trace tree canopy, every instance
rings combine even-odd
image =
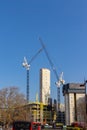
[[[18,119],[18,120],[22,118],[23,121],[23,117],[25,121],[26,112],[24,108],[22,107],[26,104],[26,100],[24,94],[20,93],[18,88],[16,87],[7,87],[0,90],[0,121],[4,123],[5,125],[6,123],[9,124],[13,121]]]

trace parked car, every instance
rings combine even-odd
[[[53,127],[48,124],[46,124],[45,123],[44,128],[51,128]]]

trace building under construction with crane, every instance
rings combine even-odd
[[[52,71],[53,71],[57,81],[55,83],[57,87],[57,97],[58,107],[58,111],[60,111],[60,89],[61,85],[62,85],[66,82],[62,79],[63,75],[63,71],[59,77],[58,74],[54,65],[49,55],[44,43],[43,42],[41,38],[39,38],[42,48],[43,48],[47,58],[52,69]]]
[[[26,93],[26,98],[28,105],[29,103],[29,86],[30,88],[29,83],[29,74],[30,66],[31,62],[35,59],[42,50],[44,50],[45,53],[51,67],[52,71],[53,71],[56,78],[56,82],[55,83],[57,87],[57,102],[55,103],[54,104],[55,107],[53,108],[55,108],[54,111],[55,118],[52,118],[51,121],[54,120],[56,121],[57,117],[61,118],[60,107],[60,86],[64,84],[64,80],[62,79],[63,75],[63,74],[62,72],[60,76],[58,76],[55,66],[54,68],[54,65],[51,59],[45,46],[41,38],[39,39],[41,44],[42,48],[38,51],[37,52],[31,59],[29,62],[28,62],[26,58],[24,56],[24,61],[22,65],[23,65],[24,68],[25,66],[27,73],[27,78]],[[44,68],[40,69],[40,103],[45,103],[43,104],[47,105],[47,109],[48,109],[50,110],[48,111],[53,112],[52,99],[50,97],[50,70],[46,69],[47,68]],[[50,114],[50,118],[51,117],[51,113]],[[58,121],[61,122],[61,120]],[[57,113],[58,110],[58,115]]]
[[[58,75],[55,67],[51,59],[45,46],[41,38],[39,38],[39,40],[41,44],[42,48],[39,50],[37,52],[31,59],[29,62],[27,60],[25,56],[24,58],[24,62],[23,60],[22,66],[26,68],[27,72],[27,83],[26,87],[27,85],[26,89],[27,87],[26,92],[26,98],[28,103],[29,101],[29,75],[30,65],[32,62],[38,55],[43,49],[45,53],[51,67],[55,75],[57,81],[55,83],[57,87],[57,94],[58,100],[57,98],[58,102],[58,111],[60,108],[59,109],[60,105],[60,86],[64,84],[65,81],[62,79],[63,75],[63,71],[60,76],[60,78]]]
[[[60,103],[60,88],[65,82],[62,77],[63,77],[63,71],[59,77],[55,67],[53,63],[43,42],[41,38],[39,38],[42,48],[43,48],[50,65],[53,72],[53,71],[57,81],[55,83],[57,87],[57,102],[56,103],[58,106],[56,107],[57,108],[55,112],[56,113],[56,119],[53,121],[65,124],[65,112],[60,110],[60,105],[61,103]],[[46,86],[43,86],[46,87],[46,89],[48,90]],[[46,98],[46,95],[45,95],[45,98]],[[47,93],[45,92],[45,94]],[[49,95],[49,93],[47,95]],[[50,91],[47,91],[50,92]],[[45,88],[43,90],[44,90]],[[41,73],[42,74],[42,73]],[[41,75],[42,76],[42,75]],[[48,80],[49,81],[49,80]],[[49,89],[50,90],[50,89]]]
[[[23,67],[25,67],[27,71],[27,85],[26,94],[27,104],[25,104],[29,107],[27,107],[29,110],[29,115],[30,115],[29,119],[38,122],[36,121],[40,121],[43,125],[43,123],[47,123],[50,124],[54,122],[61,123],[68,125],[71,125],[72,122],[77,121],[84,121],[84,117],[83,113],[81,116],[81,110],[79,108],[79,103],[85,101],[85,85],[83,85],[83,88],[81,84],[71,84],[73,83],[63,84],[66,82],[63,79],[63,71],[59,77],[58,74],[54,65],[43,42],[41,38],[39,39],[42,47],[31,59],[28,63],[26,58],[24,58]],[[46,68],[44,68],[40,69],[40,101],[31,103],[29,101],[29,71],[31,62],[35,59],[42,50],[44,50],[45,53],[50,65],[52,70],[54,73],[56,80],[55,85],[56,83],[57,89],[57,99],[54,100],[54,103],[52,103],[52,98],[50,96],[50,70]],[[63,88],[63,93],[65,100],[65,110],[64,108],[62,112],[60,98],[60,89],[61,85]],[[87,107],[87,103],[86,106]],[[87,108],[85,109],[87,110]]]

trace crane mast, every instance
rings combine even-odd
[[[57,82],[55,83],[57,87],[57,96],[58,100],[57,98],[58,102],[58,110],[60,110],[60,86],[64,84],[65,81],[62,79],[63,75],[63,71],[60,76],[60,78],[58,75],[55,67],[54,66],[54,65],[51,59],[45,46],[41,38],[39,38],[41,44],[43,48],[47,58],[54,73],[57,80]]]
[[[26,95],[26,99],[28,103],[29,101],[29,75],[30,65],[32,62],[38,55],[42,50],[44,48],[40,48],[42,49],[39,49],[36,53],[31,59],[28,64],[26,57],[24,57],[24,62],[23,60],[22,66],[26,68],[27,74],[27,84]]]

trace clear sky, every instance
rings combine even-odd
[[[35,55],[37,51],[41,48],[41,45],[39,40],[39,36],[41,37],[47,49],[51,59],[55,66],[58,74],[59,75],[63,70],[64,74],[64,78],[67,84],[68,83],[74,82],[76,83],[80,82],[84,82],[84,78],[87,79],[87,58],[86,60],[87,54],[87,0],[4,0],[0,1],[0,86],[1,90],[4,87],[15,86],[19,87],[20,91],[25,94],[26,94],[26,69],[22,67],[23,58],[25,55],[29,62],[33,55]],[[39,72],[40,68],[46,68],[51,69],[50,65],[44,52],[43,50],[36,58],[32,61],[30,69],[30,99],[31,101],[35,101],[35,96],[36,92],[39,92]],[[57,79],[56,78],[52,70],[51,71],[51,95],[53,98],[57,98],[56,95],[56,88],[55,83]]]

